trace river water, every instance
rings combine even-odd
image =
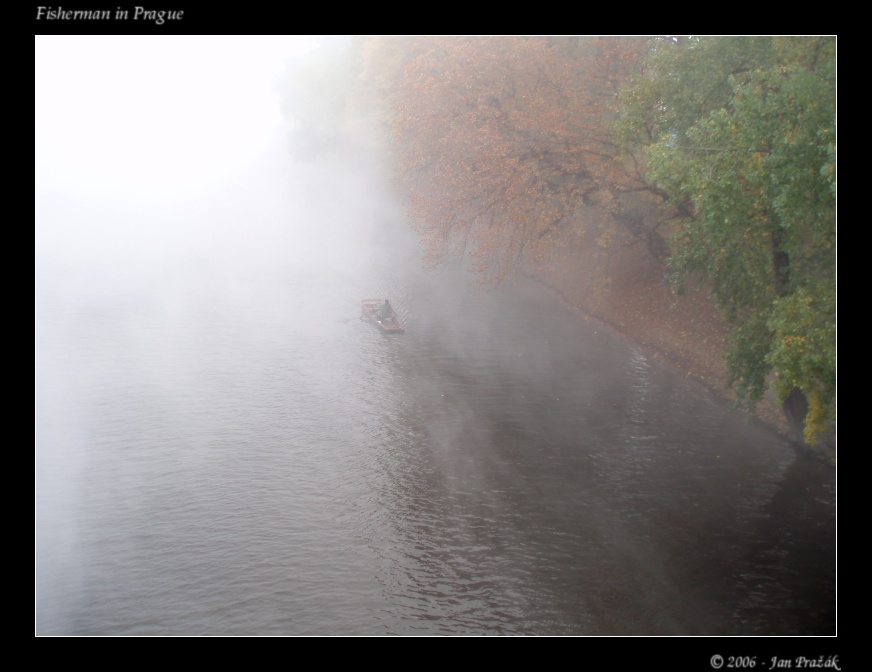
[[[352,187],[340,172],[295,167],[274,155],[257,176],[196,202],[169,207],[82,203],[60,195],[37,202],[35,413],[36,539],[35,623],[39,635],[831,635],[836,633],[836,478],[833,470],[798,457],[789,444],[677,373],[564,307],[557,298],[533,284],[482,291],[460,270],[424,272],[399,208],[370,199],[374,185]],[[404,335],[386,336],[359,318],[361,298],[389,296],[408,328]]]

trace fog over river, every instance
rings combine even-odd
[[[285,57],[308,53],[308,39],[43,37],[36,40],[35,409],[35,630],[38,635],[826,635],[836,634],[836,478],[834,470],[800,458],[783,438],[731,410],[728,404],[575,312],[542,286],[520,283],[488,290],[471,285],[469,274],[455,267],[426,273],[403,207],[390,192],[384,160],[374,148],[338,162],[298,164],[289,156],[273,83]],[[359,318],[361,298],[389,297],[407,328],[404,335],[385,335]]]

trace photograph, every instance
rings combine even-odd
[[[252,27],[227,15],[210,22],[182,7],[121,6],[35,6],[35,635],[39,637],[574,637],[622,646],[624,637],[685,646],[687,669],[840,669],[837,645],[837,198],[836,35],[475,35],[218,34]]]

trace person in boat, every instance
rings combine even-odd
[[[390,321],[392,314],[392,308],[387,298],[379,310],[378,315],[379,319],[383,321]]]

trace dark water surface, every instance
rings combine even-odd
[[[789,445],[767,428],[746,421],[704,390],[564,308],[542,288],[526,286],[483,292],[458,273],[424,274],[414,253],[392,253],[375,223],[402,219],[392,208],[360,207],[353,194],[310,174],[295,201],[283,181],[245,185],[245,207],[220,202],[193,212],[139,213],[146,233],[131,243],[108,225],[92,234],[96,249],[65,230],[76,208],[38,209],[36,312],[36,633],[46,635],[831,635],[836,629],[836,473],[798,458]],[[358,318],[360,299],[388,295],[408,327],[403,336],[386,336]],[[319,217],[305,215],[305,206],[339,190]]]

